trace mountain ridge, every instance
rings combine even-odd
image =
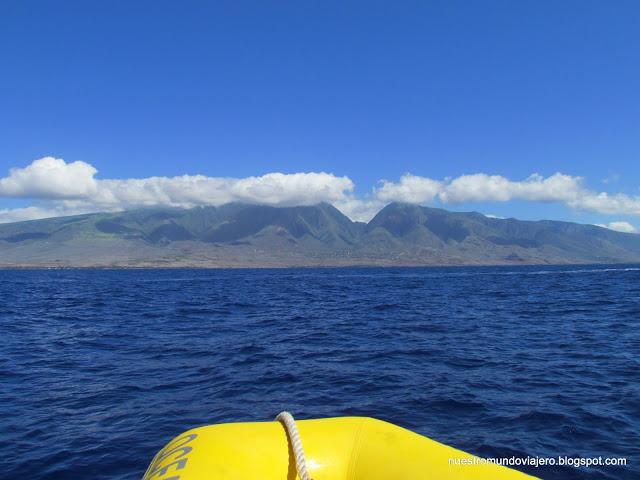
[[[217,207],[197,207],[189,209],[155,207],[112,213],[98,213],[20,222],[0,225],[0,267],[293,267],[316,266],[389,266],[632,263],[640,262],[640,235],[613,231],[597,226],[547,220],[533,221],[490,218],[476,212],[453,212],[442,209],[402,203],[391,203],[380,210],[368,223],[354,222],[328,203],[306,206],[281,207],[231,203]]]

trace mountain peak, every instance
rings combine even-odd
[[[488,218],[475,212],[464,213],[395,202],[386,206],[367,224],[353,222],[331,204],[283,207],[234,203],[217,207],[177,208],[154,208],[112,213],[93,214],[0,225],[0,265],[7,266],[299,266],[324,265],[432,265],[457,264],[570,263],[640,262],[640,236],[616,232],[592,226],[550,221],[531,222]]]

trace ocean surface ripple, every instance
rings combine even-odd
[[[548,479],[640,479],[640,269],[632,266],[598,267],[503,267],[398,269],[172,270],[82,270],[0,271],[0,447],[0,479],[139,479],[155,453],[172,437],[191,427],[218,422],[269,420],[285,408],[298,418],[349,415],[373,416],[409,428],[437,440],[482,456],[626,457],[627,467],[550,467],[525,470]]]

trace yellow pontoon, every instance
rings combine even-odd
[[[289,422],[232,423],[200,427],[186,432],[173,440],[157,454],[142,480],[291,480],[311,478],[317,480],[411,480],[416,479],[449,480],[457,479],[510,480],[533,478],[523,473],[491,463],[485,463],[479,458],[386,422],[370,418],[354,417],[332,418],[299,421],[292,426]],[[304,453],[295,451],[301,449],[300,441],[304,446]]]

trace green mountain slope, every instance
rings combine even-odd
[[[0,266],[10,267],[29,266],[192,266],[213,267],[236,266],[405,265],[591,263],[640,262],[640,235],[616,232],[594,226],[562,222],[488,218],[478,213],[462,213],[393,202],[381,210],[368,224],[353,222],[331,205],[284,207],[236,204],[188,209],[154,208],[115,213],[101,213],[0,225]]]

